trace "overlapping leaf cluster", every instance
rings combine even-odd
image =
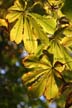
[[[71,1],[69,0],[45,0],[46,1],[40,0],[36,1],[32,0],[32,2],[29,0],[23,1],[25,0],[15,0],[14,5],[9,8],[7,13],[6,18],[11,25],[10,28],[10,37],[11,41],[15,41],[18,44],[22,42],[22,40],[24,44],[24,48],[28,51],[30,55],[28,57],[24,58],[23,62],[24,66],[25,66],[30,69],[30,72],[25,73],[22,77],[23,82],[28,88],[28,90],[32,97],[38,97],[42,95],[43,95],[49,100],[51,100],[59,97],[61,94],[66,93],[68,93],[66,91],[68,88],[69,94],[68,92],[69,95],[67,95],[67,99],[71,100],[70,96],[69,98],[70,93],[72,96],[72,92],[69,89],[72,90],[72,18],[71,12],[72,10]],[[72,103],[72,101],[68,102],[67,100],[65,107],[68,108]],[[38,13],[38,7],[41,7],[39,8],[41,12]],[[0,23],[1,25],[2,23],[2,22]]]
[[[47,33],[51,33],[52,35],[54,31],[56,26],[56,22],[55,19],[51,18],[47,18],[44,16],[42,16],[38,14],[32,12],[31,9],[33,7],[28,7],[27,1],[23,2],[24,3],[23,5],[18,1],[20,0],[16,0],[13,6],[8,9],[8,13],[9,12],[6,17],[10,23],[15,22],[15,23],[11,30],[10,35],[11,41],[15,41],[16,43],[20,43],[22,40],[24,43],[25,48],[28,52],[32,53],[35,52],[36,48],[37,50],[38,44],[38,40],[39,40],[43,43],[47,43],[48,41],[48,39],[45,33],[46,32]],[[44,29],[45,32],[43,32]],[[52,23],[49,23],[50,22]]]

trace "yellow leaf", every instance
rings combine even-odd
[[[6,19],[8,19],[9,23],[11,23],[18,19],[20,17],[21,13],[17,12],[9,12],[11,13],[7,14]]]
[[[72,37],[64,37],[61,41],[60,43],[64,46],[68,46],[72,45]]]
[[[35,53],[37,48],[37,40],[35,36],[32,32],[32,30],[30,22],[27,21],[29,20],[25,18],[24,25],[24,38],[23,36],[24,45],[26,49],[29,53]]]
[[[16,23],[11,30],[10,35],[10,37],[11,41],[15,41],[18,45],[22,40],[23,36],[23,16],[20,16]]]
[[[55,76],[58,78],[63,78],[60,76],[58,76],[57,71],[58,73],[58,68],[55,66],[53,66],[51,65],[47,55],[42,55],[42,56],[39,60],[38,58],[34,56],[35,57],[30,56],[26,57],[23,62],[24,62],[24,66],[29,67],[27,68],[31,69],[31,71],[26,73],[22,76],[22,80],[25,86],[26,85],[28,88],[28,90],[30,94],[33,98],[36,98],[42,95],[43,95],[49,100],[56,98],[60,92],[59,91],[59,86],[58,88]]]
[[[54,78],[54,76],[50,75],[50,78],[49,76],[48,80],[46,84],[46,87],[44,93],[44,97],[45,95],[48,100],[52,100],[52,99],[57,97],[58,96],[59,88],[58,88]]]
[[[1,19],[0,17],[0,26],[3,26],[8,27],[8,24],[6,20],[5,19]]]

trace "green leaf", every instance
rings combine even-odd
[[[32,13],[30,15],[34,20],[35,18],[35,20],[43,29],[46,33],[48,33],[53,34],[56,28],[56,20],[55,19],[50,17],[48,19],[46,16],[42,16],[38,14]]]
[[[49,41],[48,38],[44,32],[43,31],[41,27],[37,24],[36,20],[32,19],[34,18],[29,17],[29,19],[31,23],[30,23],[32,26],[34,35],[35,35],[37,39],[39,39],[41,43],[46,45],[47,43],[47,46]]]
[[[59,40],[55,39],[52,39],[50,42],[50,47],[48,51],[53,54],[54,54],[54,63],[58,61],[66,65],[66,67],[70,69],[71,71],[72,69],[72,58],[67,48],[66,48],[61,44],[60,44]]]
[[[72,19],[72,0],[65,0],[64,5],[62,8],[62,12],[70,19]]]
[[[63,72],[63,76],[66,82],[72,82],[72,71],[65,69]]]
[[[58,78],[62,78],[60,74],[62,73],[60,71],[59,73],[57,66],[58,64],[54,66],[52,66],[49,60],[48,55],[44,54],[40,55],[40,58],[39,58],[35,56],[31,57],[33,56],[26,57],[23,62],[24,64],[24,66],[29,67],[27,68],[31,69],[31,71],[26,73],[22,76],[22,80],[25,86],[26,85],[28,87],[28,91],[29,91],[31,96],[34,98],[36,98],[42,95],[43,95],[49,100],[50,100],[57,97],[59,93],[59,88],[56,82],[55,76],[57,76],[57,80]],[[62,65],[59,66],[62,67],[64,69]]]

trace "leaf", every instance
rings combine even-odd
[[[65,64],[62,63],[58,61],[54,64],[55,69],[60,72],[64,72],[63,71],[65,68]]]
[[[44,44],[48,43],[48,38],[46,34],[46,32],[45,34],[41,27],[42,23],[40,26],[35,19],[30,15],[34,14],[29,12],[29,8],[26,8],[28,7],[21,5],[23,4],[20,4],[19,0],[17,0],[15,1],[13,6],[9,8],[8,13],[6,17],[6,20],[7,18],[9,22],[13,24],[13,28],[12,26],[10,33],[10,37],[11,41],[14,41],[18,44],[23,40],[25,48],[29,53],[35,53],[39,44],[46,45]],[[45,17],[44,19],[46,20],[45,24],[47,21]],[[38,40],[40,41],[38,44]],[[35,15],[39,16],[38,14]],[[55,22],[55,20],[52,21]],[[41,15],[40,18],[42,17]],[[53,28],[52,29],[53,31]]]
[[[10,35],[11,41],[14,41],[18,44],[22,41],[23,37],[23,17],[21,15],[18,20],[17,20],[15,25],[14,26],[11,30]]]
[[[56,101],[60,108],[62,107],[62,108],[69,108],[69,106],[71,104],[71,99],[72,99],[72,97],[70,93],[72,92],[72,86],[71,85],[70,86],[67,84],[62,85],[61,90],[62,90],[62,95],[60,96],[60,98],[57,99]],[[70,94],[70,95],[69,94]],[[70,97],[69,97],[70,96]]]
[[[39,55],[42,57],[40,58],[33,56],[34,57],[30,56],[25,58],[23,62],[24,64],[24,66],[28,67],[31,71],[26,73],[22,76],[22,80],[25,86],[26,85],[28,88],[28,90],[31,96],[31,97],[36,98],[42,95],[43,95],[49,100],[56,98],[58,96],[59,90],[58,86],[56,82],[55,76],[57,76],[57,80],[58,78],[58,73],[61,73],[57,71],[59,70],[54,69],[57,67],[52,66],[47,55],[45,54],[41,55],[43,56]],[[60,77],[61,79],[61,76]]]
[[[55,62],[59,61],[60,62],[64,64],[65,64],[68,69],[72,70],[72,58],[69,52],[68,53],[68,49],[66,48],[61,44],[60,43],[57,39],[52,39],[50,42],[50,47],[48,51],[53,54],[54,54],[54,65],[55,63]]]
[[[31,53],[35,53],[37,48],[37,39],[33,33],[32,30],[31,25],[28,21],[28,19],[25,19],[24,24],[24,38],[23,36],[24,45],[27,51]]]
[[[30,23],[32,26],[34,35],[38,38],[36,39],[38,39],[42,42],[41,43],[46,45],[47,44],[48,46],[48,41],[49,41],[47,36],[46,35],[43,31],[42,29],[36,22],[33,18],[29,17],[29,19],[31,23]]]
[[[8,9],[8,13],[6,17],[6,20],[7,18],[10,23],[11,23],[18,19],[21,15],[24,10],[18,0],[17,0],[13,3],[15,4]]]
[[[13,27],[10,32],[10,37],[11,41],[14,41],[18,44],[22,41],[23,37],[23,31],[24,25],[23,27],[24,19],[22,14],[23,12],[23,8],[19,2],[18,0],[15,1],[13,6],[9,8],[8,13],[6,17],[6,20],[7,18],[10,23],[11,23],[15,21],[15,25]]]
[[[44,92],[45,97],[49,100],[51,100],[57,97],[58,97],[59,91],[59,89],[54,78],[54,76],[50,75],[46,84],[47,84]]]
[[[43,54],[45,54],[48,58],[51,64],[54,65],[52,64],[53,62],[53,54],[49,53],[47,50],[43,50]]]
[[[60,43],[64,46],[67,47],[67,46],[71,46],[72,44],[72,37],[64,37],[61,41]]]
[[[8,24],[6,20],[5,19],[1,19],[0,17],[0,26],[4,26],[8,28]]]
[[[66,70],[62,72],[64,73],[62,73],[64,78],[66,82],[72,82],[72,71],[64,69]]]
[[[50,17],[51,18],[48,18],[44,16],[39,15],[34,13],[31,13],[30,15],[34,20],[35,18],[35,20],[43,29],[46,33],[48,33],[53,34],[55,30],[56,26],[56,20]]]
[[[72,0],[65,0],[64,5],[61,10],[62,10],[63,14],[64,14],[70,19],[72,19]]]
[[[11,13],[7,14],[6,19],[8,19],[9,23],[11,23],[18,19],[20,19],[18,18],[22,15],[20,14],[22,13],[18,12],[14,11],[16,12],[12,11]]]
[[[72,25],[68,27],[64,30],[63,34],[68,37],[72,37]]]

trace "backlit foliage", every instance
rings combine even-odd
[[[26,69],[28,69],[28,71],[25,71],[21,78],[25,87],[26,87],[28,94],[30,97],[31,98],[38,98],[43,95],[47,100],[52,101],[56,100],[59,107],[64,108],[69,108],[72,104],[72,1],[70,0],[14,0],[16,1],[12,1],[11,5],[7,7],[5,7],[2,10],[5,14],[0,18],[0,27],[5,27],[7,30],[8,35],[10,35],[10,41],[17,43],[15,44],[19,44],[23,43],[24,48],[28,53],[27,57],[24,57],[22,61],[23,64]],[[7,10],[5,13],[5,8]],[[63,107],[62,105],[63,103]]]

